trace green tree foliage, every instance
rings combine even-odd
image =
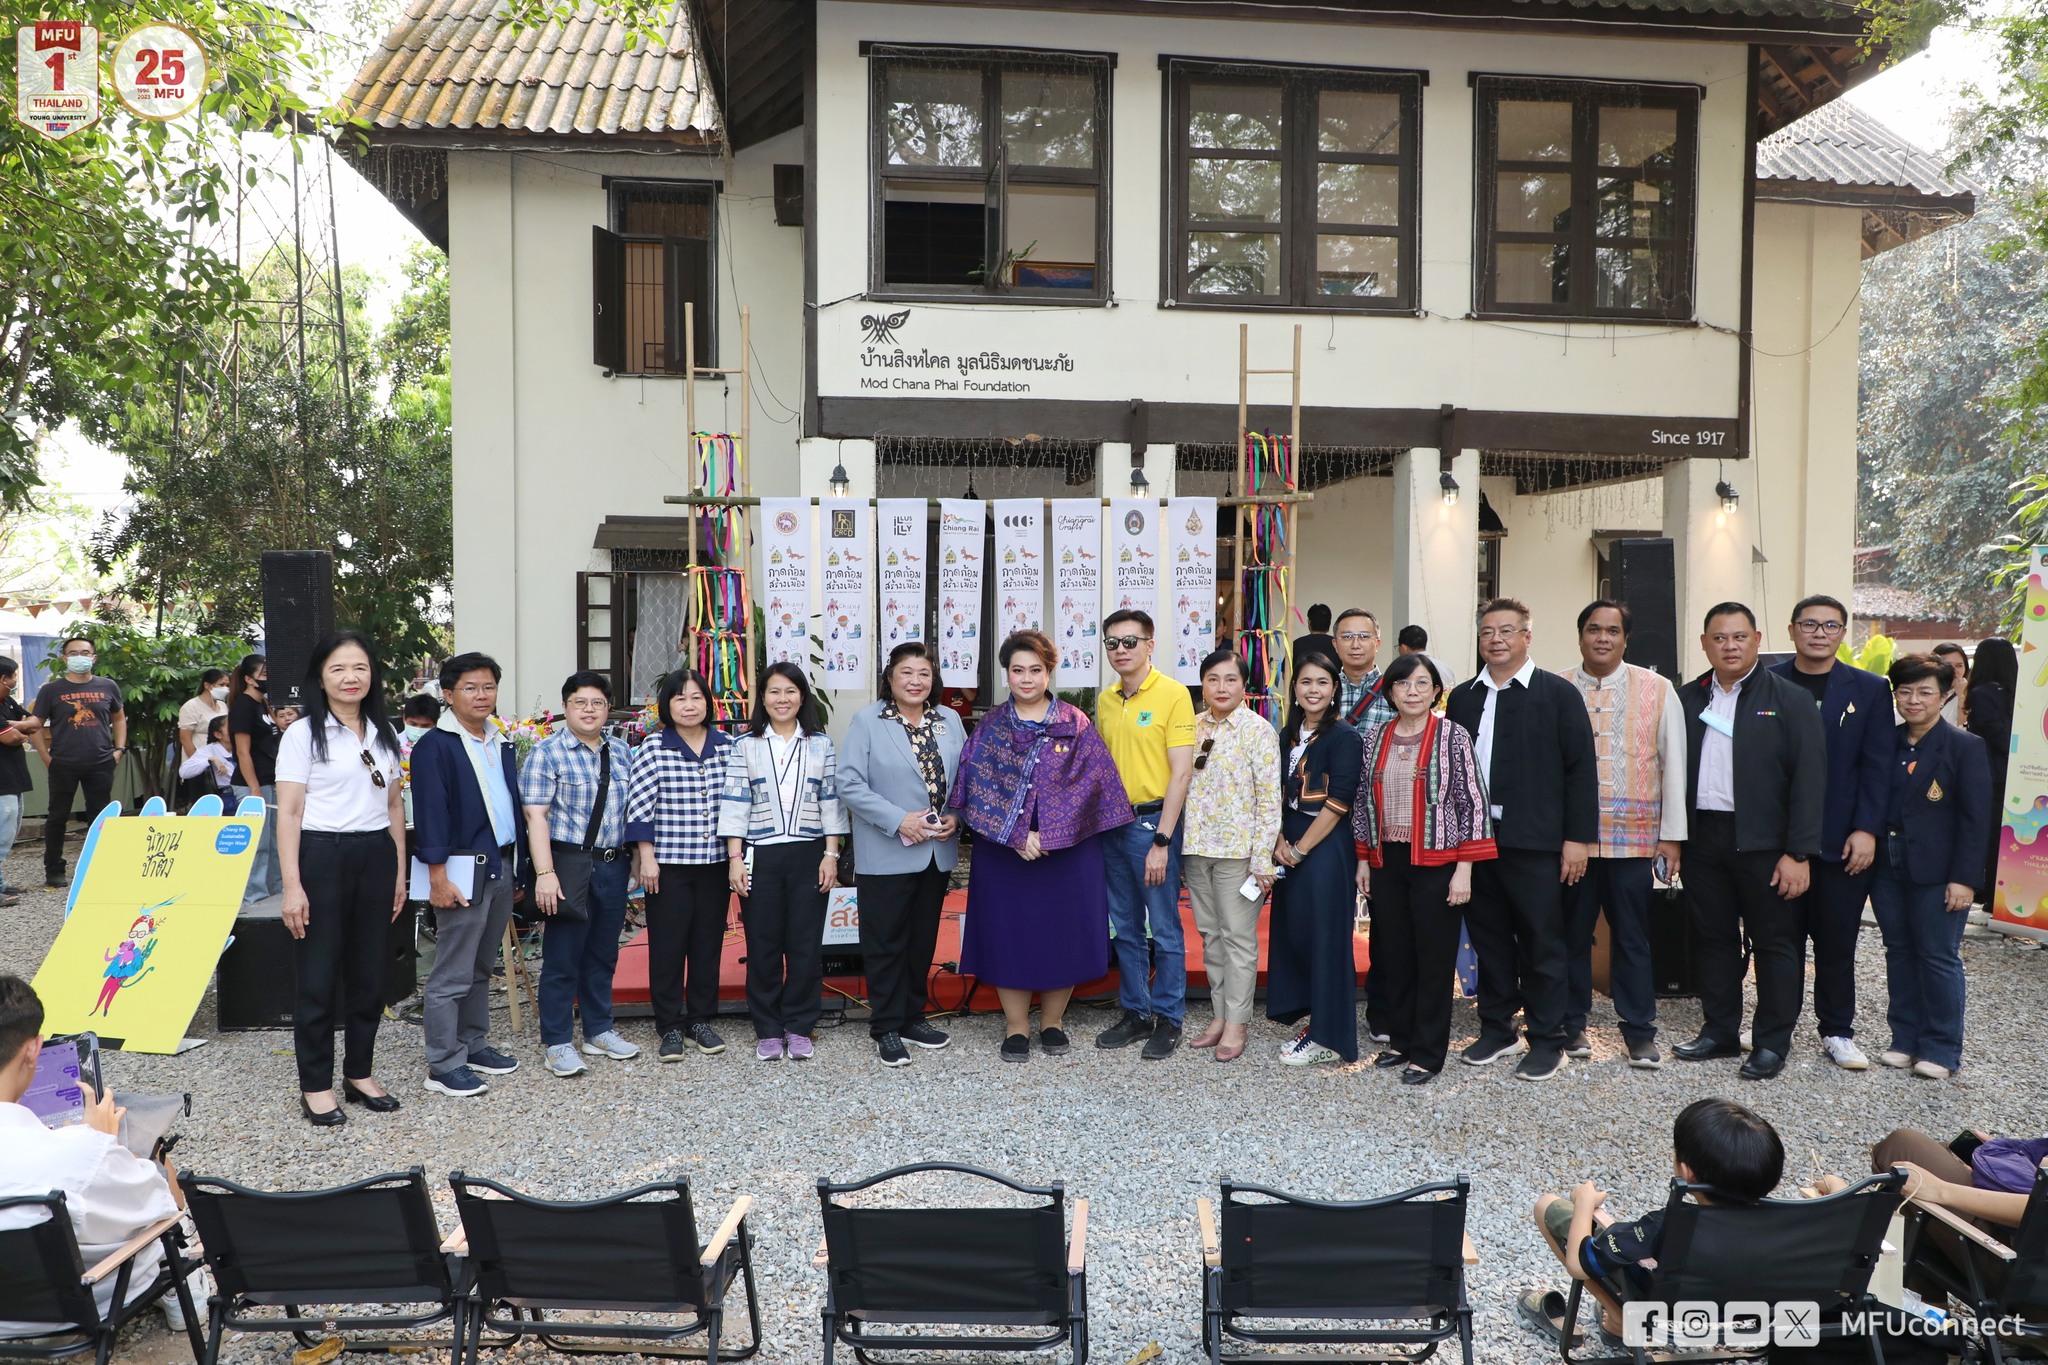
[[[72,632],[92,641],[96,657],[95,672],[114,681],[121,689],[128,722],[129,760],[137,763],[144,797],[175,790],[174,771],[165,761],[167,746],[175,751],[178,709],[196,693],[201,673],[209,667],[231,668],[248,647],[247,641],[237,636],[184,633],[156,633],[112,621],[82,624]],[[62,670],[62,658],[54,654],[44,661],[44,668],[54,676]]]

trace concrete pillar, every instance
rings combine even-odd
[[[1392,638],[1404,624],[1420,624],[1429,632],[1431,652],[1449,661],[1470,658],[1477,598],[1479,479],[1479,452],[1463,449],[1454,456],[1451,473],[1461,487],[1455,504],[1446,504],[1440,480],[1440,452],[1420,447],[1397,456],[1394,470],[1393,591],[1390,615],[1382,618],[1382,662],[1393,657]]]
[[[1664,474],[1663,533],[1673,540],[1680,669],[1685,677],[1706,669],[1706,658],[1699,642],[1704,611],[1722,601],[1741,601],[1753,607],[1765,628],[1767,649],[1772,638],[1753,591],[1754,462],[1683,459],[1668,466]],[[1724,478],[1738,491],[1739,503],[1733,512],[1724,511],[1715,485]]]

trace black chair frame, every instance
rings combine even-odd
[[[1086,1365],[1089,1351],[1085,1261],[1087,1200],[1075,1201],[1071,1236],[1067,1234],[1064,1185],[1030,1186],[991,1171],[959,1163],[932,1162],[904,1165],[852,1183],[817,1182],[826,1237],[813,1263],[828,1270],[827,1296],[823,1313],[824,1365],[833,1365],[837,1344],[849,1346],[860,1365],[890,1365],[877,1351],[935,1352],[1046,1353],[1068,1346],[1072,1365]],[[857,1302],[860,1267],[854,1227],[864,1215],[883,1211],[858,1209],[837,1202],[837,1197],[863,1191],[891,1181],[924,1173],[952,1173],[978,1178],[1046,1202],[1024,1209],[931,1208],[887,1212],[944,1216],[1023,1213],[1041,1235],[1040,1253],[1050,1245],[1066,1249],[1057,1267],[1018,1249],[1018,1269],[1064,1281],[1056,1287],[1048,1285],[1035,1309],[980,1309],[959,1302],[940,1309],[872,1309]],[[880,1334],[867,1330],[874,1323],[997,1328],[1042,1327],[1047,1330],[1028,1336]],[[949,1278],[948,1249],[941,1240],[933,1246],[929,1273],[935,1281]],[[840,1260],[831,1260],[833,1244],[840,1246]]]
[[[621,1342],[630,1353],[707,1360],[748,1360],[761,1350],[762,1332],[746,1216],[753,1200],[742,1196],[706,1246],[699,1246],[688,1180],[653,1183],[591,1202],[541,1200],[491,1180],[467,1176],[458,1170],[449,1176],[467,1242],[467,1333],[464,1348],[473,1355],[486,1328],[503,1335],[501,1344],[531,1336],[564,1354],[621,1354]],[[699,1282],[698,1300],[683,1298],[643,1301],[625,1298],[598,1300],[567,1292],[531,1295],[500,1293],[511,1285],[498,1263],[504,1244],[493,1206],[506,1204],[599,1221],[608,1210],[656,1205],[664,1216],[662,1251],[674,1262],[685,1257],[691,1269],[679,1278]],[[546,1311],[693,1313],[695,1321],[686,1325],[546,1319]],[[736,1279],[742,1288],[750,1334],[746,1346],[728,1351],[721,1343],[728,1294]],[[510,1315],[495,1315],[493,1306],[503,1306]],[[701,1335],[702,1343],[675,1344]]]
[[[1316,1201],[1256,1185],[1226,1181],[1220,1185],[1223,1226],[1220,1235],[1212,1222],[1207,1200],[1198,1201],[1204,1246],[1202,1343],[1211,1365],[1256,1360],[1382,1362],[1410,1362],[1430,1359],[1445,1341],[1458,1340],[1466,1365],[1473,1361],[1473,1314],[1467,1298],[1464,1271],[1467,1258],[1464,1228],[1470,1180],[1461,1174],[1451,1180],[1428,1183],[1391,1195],[1363,1201]],[[1422,1244],[1413,1248],[1415,1259],[1442,1285],[1439,1302],[1363,1305],[1359,1302],[1268,1307],[1232,1307],[1233,1283],[1242,1284],[1258,1263],[1258,1247],[1251,1243],[1246,1261],[1247,1231],[1241,1227],[1251,1209],[1278,1206],[1291,1210],[1323,1210],[1339,1214],[1414,1205],[1429,1212],[1429,1226]],[[1426,1327],[1277,1328],[1247,1326],[1247,1318],[1376,1322],[1427,1319]],[[1337,1355],[1278,1352],[1231,1353],[1225,1349],[1230,1340],[1255,1345],[1386,1346],[1398,1349]]]
[[[2004,1365],[2017,1346],[2033,1357],[2048,1355],[2048,1320],[2041,1313],[2048,1305],[2048,1163],[2037,1169],[2024,1214],[2011,1248],[1945,1208],[1907,1201],[1904,1258],[1908,1268],[1927,1277],[1975,1318],[1975,1329],[1964,1335],[1965,1359]],[[1932,1223],[1943,1226],[1953,1235],[1961,1255],[1962,1274],[1958,1277],[1943,1257],[1923,1257],[1919,1253]],[[1996,1263],[1996,1274],[1986,1274]]]
[[[204,1342],[187,1278],[200,1262],[185,1255],[181,1218],[174,1215],[144,1229],[93,1267],[84,1266],[65,1196],[60,1190],[45,1195],[0,1197],[0,1210],[41,1207],[49,1213],[44,1221],[0,1233],[0,1287],[42,1291],[39,1301],[59,1316],[24,1319],[66,1323],[62,1330],[37,1336],[0,1339],[0,1358],[56,1360],[93,1351],[98,1365],[108,1365],[120,1330],[172,1292],[185,1315],[187,1337],[198,1361]],[[151,1282],[129,1297],[136,1256],[153,1243],[163,1248],[163,1264]],[[110,1273],[113,1277],[111,1309],[102,1314],[94,1290]]]
[[[1824,1304],[1817,1336],[1822,1340],[1842,1338],[1842,1314],[1884,1314],[1891,1311],[1869,1294],[1868,1282],[1879,1258],[1891,1215],[1899,1206],[1905,1181],[1903,1172],[1870,1175],[1832,1195],[1816,1199],[1766,1199],[1748,1207],[1811,1211],[1841,1201],[1864,1200],[1856,1241],[1833,1303]],[[1768,1348],[1675,1350],[1627,1347],[1627,1355],[1600,1357],[1573,1354],[1572,1342],[1579,1337],[1578,1320],[1587,1286],[1574,1276],[1557,1345],[1567,1365],[1673,1365],[1762,1359]],[[1703,1206],[1692,1197],[1715,1195],[1712,1187],[1676,1179],[1671,1182],[1657,1266],[1652,1273],[1652,1299],[1669,1302],[1665,1287],[1670,1278],[1689,1272],[1688,1257]],[[1872,1365],[1884,1365],[1883,1345],[1877,1333],[1865,1336]],[[1687,1294],[1678,1297],[1711,1298],[1718,1302],[1750,1296]]]

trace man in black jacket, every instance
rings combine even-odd
[[[1703,1027],[1699,1037],[1673,1050],[1684,1061],[1731,1057],[1740,1053],[1743,967],[1739,931],[1748,930],[1758,982],[1752,1053],[1738,1073],[1745,1079],[1770,1079],[1782,1071],[1801,1007],[1804,959],[1800,898],[1810,887],[1809,860],[1820,851],[1827,770],[1825,729],[1807,691],[1757,663],[1760,638],[1754,615],[1746,605],[1727,601],[1708,611],[1701,640],[1712,670],[1679,690],[1688,728],[1688,841],[1684,876],[1698,930]]]
[[[1480,608],[1478,635],[1485,669],[1451,693],[1446,714],[1471,733],[1494,824],[1498,858],[1476,864],[1466,925],[1479,960],[1480,1037],[1461,1054],[1466,1064],[1483,1065],[1523,1049],[1512,1022],[1518,1006],[1524,1013],[1528,1052],[1515,1073],[1524,1080],[1546,1081],[1563,1066],[1569,984],[1562,888],[1583,878],[1599,829],[1597,757],[1589,715],[1577,689],[1557,674],[1537,669],[1529,657],[1531,637],[1529,609],[1514,598],[1496,598]]]

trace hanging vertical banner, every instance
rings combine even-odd
[[[47,138],[57,141],[90,127],[101,117],[99,30],[76,21],[40,20],[17,28],[17,98],[15,118]]]
[[[1109,588],[1105,601],[1110,610],[1140,609],[1157,620],[1159,613],[1159,540],[1157,520],[1160,510],[1158,502],[1148,499],[1112,499],[1109,508],[1112,525]]]
[[[1093,688],[1100,683],[1099,629],[1101,585],[1101,503],[1095,499],[1056,500],[1051,506],[1054,617],[1052,634],[1060,653],[1057,681],[1058,688]]]
[[[1170,569],[1169,583],[1173,601],[1171,630],[1173,634],[1172,676],[1182,683],[1199,684],[1201,659],[1215,647],[1217,630],[1216,551],[1217,502],[1213,497],[1170,498],[1166,512]]]
[[[792,660],[808,671],[811,586],[810,572],[812,505],[807,498],[763,498],[761,505],[763,571],[758,599],[763,605],[765,624],[765,665]]]
[[[2006,782],[1993,813],[1998,822],[1996,884],[1991,897],[1995,929],[2025,937],[2048,940],[2048,546],[2034,546],[2029,553],[2018,643],[2020,671],[2011,710],[2011,745]]]
[[[938,642],[943,686],[975,688],[979,680],[981,600],[986,504],[979,500],[941,499]]]
[[[923,499],[884,499],[875,503],[879,607],[876,634],[881,657],[900,643],[923,640],[927,613],[925,605],[927,534],[927,506]]]
[[[866,687],[873,679],[868,647],[874,635],[869,622],[873,557],[869,527],[871,508],[864,500],[855,503],[832,500],[822,507],[823,677],[825,686],[844,689]]]
[[[996,574],[996,636],[998,641],[1019,630],[1042,628],[1044,621],[1044,502],[1039,499],[1007,499],[994,502]]]

